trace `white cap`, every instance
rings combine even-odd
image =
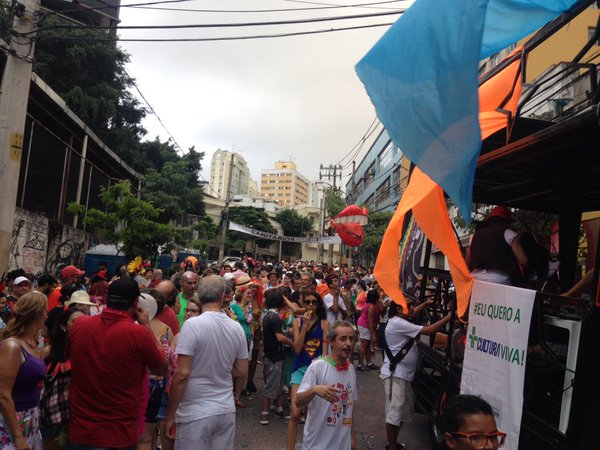
[[[27,278],[23,276],[19,276],[14,280],[13,285],[18,285],[24,282],[31,284],[31,281]]]

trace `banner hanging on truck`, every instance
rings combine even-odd
[[[523,394],[528,340],[531,319],[535,296],[535,291],[479,281],[475,280],[473,287],[470,306],[460,393],[477,395],[489,402],[493,408],[498,428],[507,433],[505,450],[517,450],[518,446],[523,405]]]

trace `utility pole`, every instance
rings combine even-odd
[[[0,190],[0,254],[0,273],[4,273],[8,270],[12,235],[14,223],[23,141],[23,137],[31,78],[35,40],[34,23],[40,4],[40,0],[24,0],[17,2],[11,11],[14,15],[9,49],[0,88],[0,176],[3,186]]]
[[[226,193],[226,197],[225,206],[222,215],[222,222],[221,237],[219,251],[219,264],[222,264],[224,257],[224,249],[226,234],[228,226],[229,220],[229,211],[230,195],[235,153],[232,151],[231,155],[227,187]]]
[[[356,187],[355,182],[356,162],[352,160],[352,171],[351,178],[352,194],[350,199],[352,204],[353,203],[354,203],[356,199],[355,195],[355,189]],[[348,263],[348,267],[352,267],[352,252],[351,248],[347,248],[348,256],[347,261]]]
[[[337,194],[340,190],[337,186],[337,179],[339,176],[341,184],[342,174],[342,165],[334,165],[324,166],[320,164],[319,179],[327,178],[331,185],[334,193]],[[328,264],[331,265],[333,264],[333,244],[329,244],[328,251]],[[329,231],[329,235],[331,235],[332,231],[330,227]]]

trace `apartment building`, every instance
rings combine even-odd
[[[261,196],[265,199],[276,202],[281,208],[292,208],[298,205],[309,203],[311,195],[311,182],[305,177],[297,171],[296,164],[290,161],[277,161],[274,169],[263,169],[261,172]]]
[[[227,195],[228,186],[230,183],[230,196],[238,195],[248,195],[251,184],[251,178],[248,166],[243,156],[236,152],[229,151],[218,149],[213,155],[211,161],[210,186],[213,195],[217,195],[220,199],[226,199]],[[232,161],[233,156],[233,168],[231,171],[231,184],[229,180],[230,168]]]

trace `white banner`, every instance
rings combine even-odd
[[[247,227],[230,221],[228,230],[237,231],[254,236],[258,238],[285,242],[302,243],[312,243],[335,244],[341,244],[341,240],[339,236],[308,237],[295,237],[281,236]]]
[[[517,450],[518,446],[523,403],[523,394],[528,338],[532,312],[535,296],[535,291],[479,281],[475,281],[471,297],[469,317],[461,384],[461,393],[481,396],[493,406],[498,428],[507,433],[505,450]]]

